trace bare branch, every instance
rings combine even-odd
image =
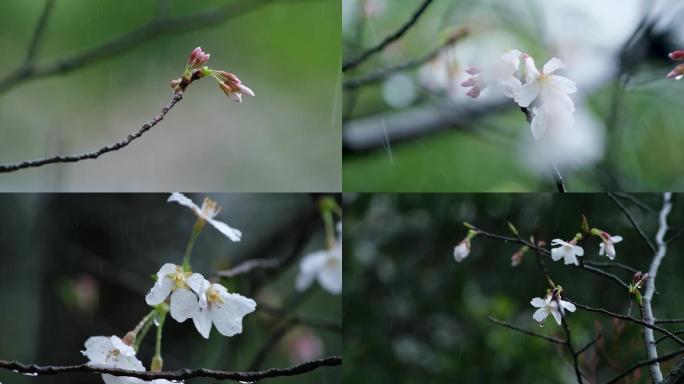
[[[604,336],[599,332],[596,337],[589,342],[583,347],[577,351],[576,350],[576,355],[579,356],[590,348]]]
[[[637,369],[644,366],[650,365],[669,360],[679,355],[684,353],[684,348],[669,353],[653,359],[643,360],[636,363],[611,379],[605,382],[605,384],[609,384],[616,383],[621,379]],[[673,384],[676,382],[672,382]]]
[[[562,318],[561,324],[566,334],[566,340],[565,345],[571,354],[572,355],[574,368],[577,380],[579,384],[583,384],[582,374],[579,367],[578,354],[575,350],[572,344],[571,333],[570,329],[567,323],[565,314],[561,307],[559,306]]]
[[[332,366],[338,366],[342,364],[342,356],[332,356],[323,359],[311,361],[298,365],[286,368],[273,368],[261,371],[247,372],[213,370],[204,368],[192,369],[182,369],[173,371],[155,372],[145,372],[108,368],[95,367],[84,364],[72,366],[41,366],[24,364],[14,361],[0,360],[0,368],[23,374],[38,375],[52,375],[75,372],[104,373],[119,376],[134,377],[146,380],[162,379],[175,380],[183,380],[201,377],[225,380],[252,382],[269,378],[300,375],[314,370],[321,367]]]
[[[667,248],[664,238],[667,228],[667,217],[672,208],[671,199],[671,193],[663,193],[663,205],[659,215],[659,228],[655,237],[658,248],[649,268],[649,275],[646,284],[645,291],[643,296],[642,315],[643,320],[650,324],[654,324],[655,320],[652,309],[651,303],[656,287],[655,283],[658,270],[662,261],[666,254]],[[658,356],[657,349],[657,345],[654,336],[653,330],[646,328],[643,333],[644,341],[649,359],[654,361],[649,365],[650,376],[654,383],[659,383],[663,381],[663,376],[659,364],[656,360]]]
[[[634,228],[639,234],[644,241],[652,252],[654,254],[656,253],[656,249],[654,245],[650,241],[634,217],[630,212],[612,193],[608,192],[607,194],[612,200],[619,208],[627,218],[630,222]]]
[[[432,51],[425,55],[416,59],[410,60],[397,65],[376,70],[366,75],[344,81],[343,85],[346,90],[354,90],[358,88],[376,83],[383,80],[394,73],[415,68],[420,66],[436,58],[442,51],[451,47],[468,34],[468,29],[462,28],[455,33],[442,44]]]
[[[398,30],[386,37],[377,45],[366,50],[356,57],[346,61],[342,67],[342,71],[345,72],[356,67],[364,62],[372,56],[382,51],[388,46],[403,36],[410,28],[414,26],[420,17],[434,0],[425,0],[413,14],[409,20],[401,26]]]
[[[41,45],[45,35],[45,31],[49,17],[51,16],[54,6],[55,0],[46,0],[46,2],[38,22],[37,23],[27,51],[26,56],[24,60],[24,65],[31,63],[35,57]]]
[[[491,316],[489,316],[489,320],[494,323],[516,331],[532,336],[540,338],[553,343],[564,345],[566,344],[566,340],[561,339],[551,336],[549,336],[533,332],[519,327],[507,322],[498,319]]]
[[[593,261],[589,260],[587,261],[583,261],[584,264],[598,267],[602,267],[615,268],[622,269],[629,272],[633,274],[638,272],[638,270],[625,264],[623,264],[615,262],[605,262]]]

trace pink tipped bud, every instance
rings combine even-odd
[[[670,53],[669,56],[670,59],[679,61],[680,60],[684,60],[684,50],[677,50]]]
[[[672,71],[668,73],[667,77],[671,79],[679,80],[683,78],[684,76],[684,64],[679,64],[681,65],[676,66]]]
[[[205,64],[209,60],[210,54],[205,53],[200,47],[196,47],[191,53],[188,59],[188,64],[194,68],[199,68]]]
[[[463,87],[471,87],[476,85],[474,78],[468,78],[468,79],[462,82],[461,85]]]
[[[172,80],[170,83],[172,89],[176,89],[179,85],[180,84],[180,80],[178,79],[174,79],[176,80]]]
[[[480,89],[477,87],[472,87],[466,94],[466,95],[472,98],[476,98],[479,97],[480,93]]]

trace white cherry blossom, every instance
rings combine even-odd
[[[342,290],[342,245],[338,240],[333,248],[313,252],[303,257],[300,263],[300,267],[295,286],[298,291],[303,291],[310,287],[314,280],[317,280],[320,286],[332,294],[340,294]]]
[[[601,235],[602,243],[599,244],[599,255],[606,255],[609,259],[614,260],[616,253],[614,246],[614,244],[622,241],[624,239],[620,236],[610,236],[608,233],[604,232]]]
[[[202,274],[187,272],[181,267],[170,263],[163,265],[157,274],[157,281],[148,293],[145,298],[148,305],[154,306],[163,302],[170,294],[170,315],[177,321],[182,322],[194,316],[199,310],[199,300],[195,293],[192,292],[188,283],[189,279],[193,277],[203,279]]]
[[[507,97],[516,98],[521,89],[521,81],[517,76],[520,66],[521,52],[517,50],[511,50],[506,52],[497,60],[489,64],[486,68],[482,70],[476,67],[469,67],[465,71],[472,76],[460,84],[464,87],[471,87],[467,95],[473,98],[477,98],[483,90],[489,86],[493,86],[499,90]]]
[[[560,69],[565,68],[565,64],[558,58],[551,58],[543,67],[540,72],[536,67],[534,61],[529,55],[523,55],[522,59],[525,67],[525,81],[515,99],[520,106],[526,108],[530,106],[534,100],[538,100],[538,106],[551,113],[562,111],[573,112],[575,108],[571,98],[567,95],[577,91],[575,83],[571,80],[565,77],[553,74]]]
[[[533,298],[530,303],[534,307],[538,308],[533,315],[533,319],[542,325],[550,313],[559,326],[561,324],[563,313],[565,309],[573,313],[576,309],[575,305],[561,299],[553,300],[551,294],[544,299],[537,297]]]
[[[81,352],[89,359],[88,365],[99,368],[115,368],[143,372],[145,369],[141,362],[135,356],[136,353],[133,347],[124,343],[119,337],[115,336],[108,337],[102,336],[94,336],[86,340],[85,345],[86,350]],[[143,382],[142,380],[136,378],[103,374],[102,377],[106,384],[127,384]]]
[[[570,242],[566,242],[560,239],[552,239],[552,245],[559,247],[551,249],[551,256],[554,261],[557,261],[563,258],[566,265],[570,264],[579,265],[577,258],[583,256],[584,252],[583,248],[574,244]]]
[[[231,240],[236,242],[241,240],[242,233],[239,230],[232,228],[225,223],[214,219],[222,209],[217,203],[209,198],[205,198],[201,207],[197,206],[194,202],[182,194],[177,192],[173,192],[166,202],[175,202],[191,209],[199,219],[210,224],[226,236]]]
[[[229,293],[225,287],[219,284],[211,283],[198,274],[195,274],[188,279],[188,284],[199,297],[199,310],[193,317],[194,324],[197,329],[204,338],[208,338],[213,324],[222,335],[230,337],[242,332],[242,318],[256,309],[256,301],[234,293]]]

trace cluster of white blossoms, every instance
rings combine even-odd
[[[506,52],[497,60],[492,63],[488,63],[484,68],[470,67],[465,71],[472,76],[460,84],[471,89],[466,93],[473,98],[477,98],[483,90],[489,87],[494,88],[505,96],[513,99],[520,107],[528,109],[532,115],[531,126],[533,136],[537,139],[542,139],[549,128],[561,125],[565,128],[574,124],[573,114],[575,107],[569,95],[577,91],[575,83],[568,78],[555,74],[558,70],[565,68],[565,64],[558,58],[551,58],[539,71],[532,57],[517,50],[511,50]]]
[[[142,363],[137,359],[135,349],[116,336],[107,337],[103,336],[95,336],[89,338],[85,343],[85,351],[81,351],[89,360],[88,365],[98,368],[110,368],[144,372],[145,369]],[[107,384],[130,384],[150,382],[156,384],[170,384],[174,382],[163,379],[159,379],[148,381],[132,377],[120,376],[116,376],[108,374],[102,374],[103,381]]]
[[[343,271],[342,270],[342,245],[339,237],[342,231],[341,222],[337,227],[338,237],[335,241],[334,245],[328,248],[314,252],[304,256],[300,264],[299,273],[296,280],[295,286],[298,291],[303,291],[310,287],[314,280],[317,280],[321,287],[333,294],[340,294],[342,290]]]

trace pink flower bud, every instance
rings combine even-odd
[[[671,79],[679,80],[683,78],[684,76],[684,64],[679,64],[681,65],[676,66],[672,71],[668,73],[667,77]]]
[[[669,56],[670,59],[679,61],[680,60],[684,60],[684,50],[677,50],[670,53]]]
[[[465,72],[471,75],[475,75],[480,73],[481,71],[478,67],[470,66],[472,67],[467,67],[465,70]]]
[[[190,55],[188,59],[188,64],[193,68],[199,68],[203,66],[209,60],[210,54],[205,53],[200,47],[196,47],[196,48],[192,50]]]
[[[170,84],[172,89],[176,89],[180,83],[180,80],[178,79],[174,79],[176,80],[171,80]]]

